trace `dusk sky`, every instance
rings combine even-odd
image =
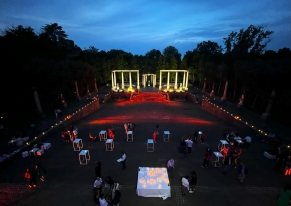
[[[206,1],[190,0],[134,0],[111,0],[107,1],[91,0],[82,1],[70,0],[0,0],[0,28],[2,31],[9,27],[18,25],[31,26],[37,33],[44,24],[58,23],[68,35],[69,39],[74,40],[77,45],[83,49],[93,46],[101,50],[120,49],[133,54],[144,55],[152,49],[158,49],[162,52],[165,47],[170,46],[176,47],[182,55],[196,48],[197,43],[210,40],[222,45],[222,39],[233,31],[238,31],[242,28],[246,29],[250,24],[264,26],[266,29],[274,31],[271,42],[268,45],[267,49],[276,50],[285,47],[291,48],[291,0],[246,0],[242,1],[224,0],[210,0]]]

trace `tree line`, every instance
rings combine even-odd
[[[211,41],[204,41],[200,43],[191,51],[187,51],[183,57],[175,47],[171,46],[166,47],[162,52],[154,48],[143,55],[136,55],[120,50],[101,51],[93,46],[83,49],[74,44],[73,40],[68,39],[68,36],[61,26],[56,23],[44,25],[38,33],[30,27],[16,26],[4,30],[0,37],[2,72],[0,79],[0,88],[2,96],[2,106],[0,110],[0,115],[19,123],[28,123],[31,117],[38,116],[32,93],[32,87],[37,89],[44,112],[52,111],[61,105],[61,93],[68,102],[76,99],[74,81],[78,82],[80,96],[86,95],[87,89],[94,91],[94,78],[99,86],[111,82],[111,70],[120,70],[125,69],[140,70],[140,73],[155,73],[159,78],[159,71],[163,69],[173,70],[180,69],[189,70],[189,79],[194,85],[202,87],[206,80],[206,90],[214,88],[216,95],[222,95],[225,80],[229,80],[228,100],[237,102],[241,93],[245,94],[245,106],[259,113],[264,113],[271,91],[275,88],[277,96],[272,115],[275,119],[282,120],[283,115],[291,114],[287,104],[291,101],[291,92],[287,85],[290,74],[291,52],[289,48],[282,48],[277,51],[266,50],[267,45],[270,41],[273,31],[267,30],[260,26],[251,25],[246,29],[231,33],[223,39],[224,48]],[[170,78],[175,79],[174,72]]]

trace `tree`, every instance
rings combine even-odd
[[[170,46],[166,47],[163,51],[163,54],[166,60],[170,60],[171,58],[175,58],[177,61],[178,65],[180,64],[181,60],[181,55],[176,48],[172,46]]]
[[[208,42],[204,41],[202,42],[197,44],[197,46],[195,50],[194,48],[194,52],[196,52],[208,54],[214,54],[221,53],[222,51],[222,47],[218,45],[218,43],[217,42],[207,41]]]
[[[53,23],[51,24],[46,24],[46,25],[42,27],[41,31],[41,35],[45,36],[50,39],[52,40],[50,41],[56,42],[64,40],[69,36],[63,30],[62,26],[59,26],[58,23]]]
[[[260,26],[256,26],[250,25],[246,30],[242,29],[237,33],[238,32],[231,32],[228,37],[222,39],[225,45],[226,52],[234,52],[242,54],[248,53],[249,52],[262,54],[265,49],[267,45],[271,40],[271,36],[274,32],[269,30],[265,30],[264,27]]]

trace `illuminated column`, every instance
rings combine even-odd
[[[122,86],[121,84],[123,90],[124,88],[124,73],[122,72],[121,71],[122,75]]]
[[[45,117],[45,113],[44,115],[42,109],[40,102],[38,94],[36,88],[32,88],[33,90],[33,94],[37,109],[39,113],[42,117]]]
[[[131,75],[131,71],[129,71],[129,83],[130,83],[129,87],[131,90],[132,86],[132,82]]]
[[[186,77],[185,88],[188,89],[188,83],[189,71],[186,72]]]
[[[212,88],[212,90],[210,94],[210,97],[213,97],[215,93],[214,94],[214,89],[215,83],[213,83]]]
[[[262,119],[265,119],[270,116],[270,113],[274,102],[275,96],[276,94],[274,89],[271,94],[271,96],[269,100],[268,105],[266,109],[266,112],[262,114]]]
[[[167,81],[167,89],[168,91],[170,84],[169,86],[170,80],[170,72],[168,70]]]
[[[185,85],[185,72],[183,72],[183,76],[182,89],[184,89]]]
[[[117,87],[116,76],[116,72],[114,72],[114,84],[115,82],[114,87],[116,88]]]
[[[137,71],[137,89],[140,89],[139,80],[139,71]]]
[[[178,72],[176,71],[175,83],[174,88],[175,89],[177,89],[177,85],[178,77]]]
[[[75,81],[75,87],[77,99],[80,100],[80,97],[78,89],[78,84],[76,80]]]
[[[160,71],[160,75],[159,84],[159,88],[161,91],[162,87],[162,71]]]
[[[97,83],[96,82],[96,78],[94,78],[94,82],[95,92],[98,93]]]
[[[244,92],[243,92],[240,99],[239,98],[239,103],[237,105],[239,108],[243,106],[244,96]]]
[[[202,92],[205,92],[206,84],[206,77],[204,80],[204,83],[203,87]]]
[[[112,73],[112,90],[114,90],[114,79],[113,70]]]
[[[142,75],[142,86],[145,87],[144,82],[144,75]]]
[[[223,95],[222,100],[226,100],[227,99],[226,95],[227,95],[228,81],[227,79],[225,83],[224,91]]]
[[[154,80],[153,87],[157,86],[156,85],[156,75],[154,75]]]

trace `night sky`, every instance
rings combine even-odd
[[[281,48],[286,47],[291,48],[291,0],[246,0],[242,1],[224,0],[210,0],[206,1],[184,0],[134,0],[112,0],[108,1],[92,0],[81,1],[77,0],[0,0],[0,28],[2,31],[9,27],[18,25],[29,26],[35,29],[35,32],[39,32],[41,27],[47,24],[54,23],[58,23],[68,35],[68,38],[75,41],[75,43],[83,49],[93,46],[101,50],[120,49],[133,54],[144,55],[152,49],[158,49],[161,51],[168,46],[175,46],[183,56],[186,51],[195,49],[198,43],[205,41],[215,41],[222,45],[222,39],[233,31],[238,31],[242,28],[246,29],[250,24],[264,26],[266,29],[274,31],[271,42],[268,45],[267,49],[276,51]]]

